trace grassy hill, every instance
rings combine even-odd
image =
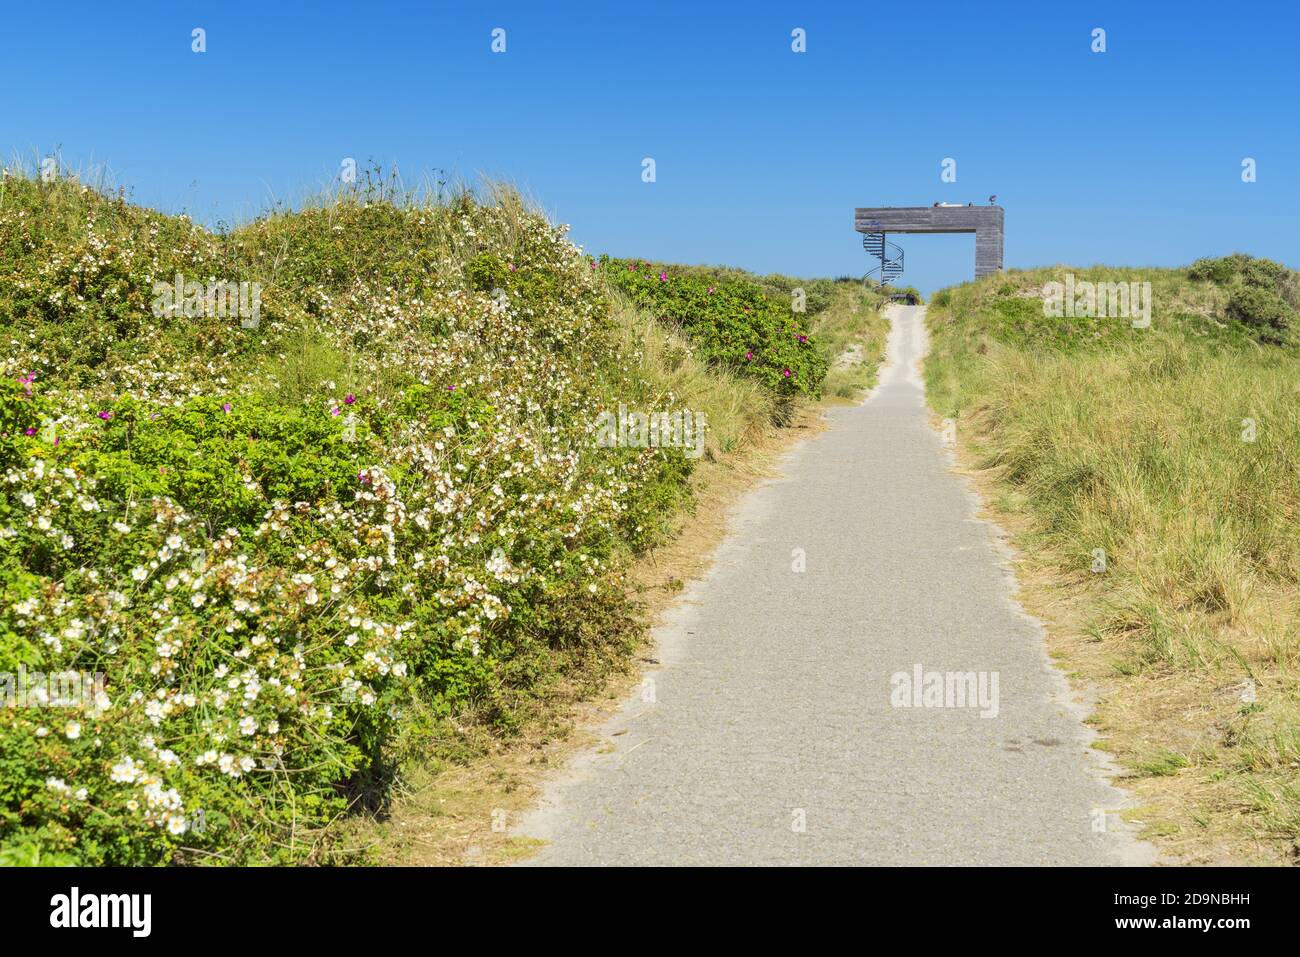
[[[1172,850],[1206,862],[1250,855],[1273,861],[1292,858],[1300,825],[1300,714],[1296,666],[1300,653],[1300,356],[1297,343],[1300,276],[1276,263],[1237,255],[1176,270],[1074,269],[1074,281],[1152,283],[1151,326],[1136,329],[1132,318],[1052,315],[1050,282],[1065,283],[1066,268],[1011,271],[939,293],[931,308],[932,352],[926,366],[930,403],[939,415],[954,421],[964,454],[1025,553],[1027,602],[1051,625],[1053,653],[1103,690],[1097,720],[1145,807],[1134,817]]]
[[[857,347],[851,380],[867,381],[884,338],[875,296],[853,284],[829,289],[803,311],[750,275],[640,265],[587,257],[508,189],[425,200],[370,186],[218,234],[65,179],[47,183],[8,170],[0,184],[0,471],[0,673],[27,676],[26,707],[0,709],[0,864],[116,864],[287,862],[337,860],[332,826],[354,809],[384,807],[405,764],[466,749],[471,725],[501,739],[518,731],[561,680],[593,681],[624,664],[643,627],[623,577],[630,563],[660,542],[690,498],[694,451],[681,445],[602,447],[592,433],[603,412],[688,412],[706,425],[705,458],[734,456],[820,394],[837,349]],[[89,675],[89,692],[52,702],[46,673]]]

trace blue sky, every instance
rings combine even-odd
[[[1300,266],[1300,65],[1300,12],[1292,3],[948,3],[533,3],[72,3],[10,7],[0,37],[0,151],[28,159],[58,150],[66,166],[104,166],[137,202],[215,222],[245,220],[276,200],[294,203],[337,177],[343,157],[396,165],[410,183],[437,169],[462,178],[490,175],[521,185],[591,251],[809,275],[862,274],[869,265],[852,228],[853,206],[983,202],[995,192],[1006,209],[1006,265],[1075,264],[1174,265],[1238,249]],[[926,291],[970,277],[973,236],[902,236],[910,280]],[[207,53],[191,53],[192,28],[207,30]],[[943,158],[957,160],[957,182],[940,182]],[[1241,182],[1242,158],[1257,160],[1257,182]],[[1107,52],[1090,52],[1093,28],[1106,29]],[[506,53],[491,53],[491,30],[506,29]],[[791,30],[806,30],[807,53],[791,52]],[[655,158],[657,182],[641,182],[642,158]]]

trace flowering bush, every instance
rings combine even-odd
[[[601,257],[598,268],[610,285],[628,297],[632,303],[651,314],[681,326],[704,360],[755,377],[779,396],[818,396],[827,371],[827,359],[814,345],[807,320],[809,312],[794,312],[792,298],[776,298],[757,282],[737,275],[712,274],[699,269],[679,270],[673,267],[657,267],[642,261]]]
[[[405,206],[359,194],[299,213],[271,215],[225,236],[62,182],[7,176],[0,203],[0,328],[6,342],[0,377],[0,670],[103,673],[103,689],[72,706],[0,707],[0,863],[136,864],[304,860],[318,854],[327,825],[384,778],[408,721],[448,719],[468,708],[507,728],[518,705],[573,655],[623,639],[632,620],[619,573],[628,555],[652,542],[685,492],[690,463],[677,449],[600,449],[590,436],[597,413],[637,386],[635,366],[616,344],[605,289],[564,233],[510,197]],[[259,282],[265,291],[260,324],[149,311],[151,285],[174,276]]]

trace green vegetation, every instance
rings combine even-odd
[[[1237,256],[1200,261],[1188,270],[1077,270],[1075,280],[1151,282],[1154,304],[1150,328],[1134,328],[1129,318],[1053,318],[1044,314],[1045,284],[1063,279],[1064,269],[1013,271],[939,293],[929,311],[933,349],[925,367],[930,401],[937,414],[954,419],[969,461],[985,473],[1016,529],[1031,581],[1047,580],[1050,595],[1035,610],[1063,615],[1062,630],[1079,639],[1064,652],[1068,662],[1107,691],[1098,713],[1114,752],[1134,773],[1172,782],[1142,796],[1173,820],[1189,854],[1207,841],[1260,841],[1283,851],[1300,824],[1296,785],[1300,746],[1296,664],[1300,657],[1300,355],[1290,337],[1298,275],[1275,263]]]
[[[601,258],[601,271],[611,286],[619,290],[634,306],[665,322],[677,324],[707,363],[751,376],[779,395],[818,395],[827,369],[825,357],[810,339],[806,302],[770,295],[762,286],[745,278],[722,278],[699,273],[679,272],[665,265],[658,268],[647,262]]]
[[[1278,263],[1241,254],[1218,259],[1201,259],[1188,268],[1188,278],[1198,281],[1209,281],[1228,290],[1227,315],[1248,328],[1262,341],[1277,344],[1296,343],[1300,327],[1300,275]]]
[[[708,418],[707,455],[728,453],[822,387],[829,357],[813,346],[806,321],[737,278],[711,293],[696,279],[653,281],[653,293],[610,294],[625,283],[612,263],[600,269],[509,190],[420,199],[372,182],[296,212],[278,211],[229,233],[213,233],[66,180],[44,184],[10,169],[0,184],[0,469],[0,671],[102,673],[104,686],[88,698],[0,710],[0,863],[155,864],[340,860],[330,826],[355,806],[384,807],[402,762],[427,756],[431,742],[453,754],[468,722],[509,736],[558,681],[620,667],[641,629],[622,578],[628,563],[664,538],[674,511],[687,504],[692,460],[679,448],[602,448],[593,441],[593,422],[622,403],[645,411],[691,408]],[[259,283],[258,315],[222,313],[189,284]],[[181,295],[159,299],[181,277]],[[863,324],[876,317],[862,298]]]
[[[820,393],[844,399],[856,398],[872,386],[883,355],[888,326],[880,311],[892,292],[920,295],[910,288],[894,290],[865,285],[852,277],[803,279],[777,274],[759,276],[734,267],[688,266],[602,257],[601,266],[610,284],[633,307],[642,310],[677,330],[689,350],[700,340],[706,344],[699,356],[708,363],[761,381],[781,396]],[[780,419],[785,402],[773,413]]]

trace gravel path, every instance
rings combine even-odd
[[[1041,630],[1011,599],[1013,584],[996,527],[975,518],[977,501],[951,467],[940,435],[930,428],[916,365],[925,349],[924,307],[893,307],[888,366],[867,403],[831,411],[831,428],[802,444],[783,462],[783,475],[743,499],[711,572],[693,586],[658,633],[660,665],[601,732],[602,746],[580,756],[553,781],[540,805],[513,830],[548,842],[531,864],[1059,864],[1064,865],[1149,863],[1154,852],[1133,839],[1116,814],[1125,797],[1107,784],[1063,679],[1046,658]],[[972,699],[963,702],[948,673],[975,673]],[[922,692],[909,707],[918,667]]]

